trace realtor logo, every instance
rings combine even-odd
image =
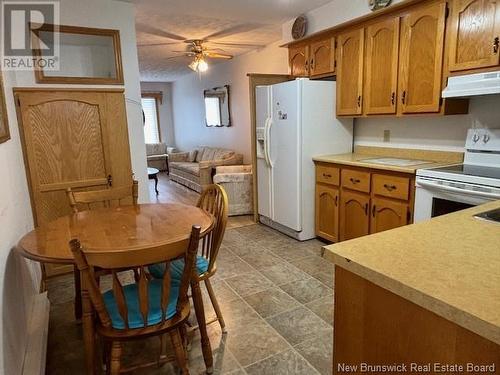
[[[6,70],[30,70],[40,68],[47,70],[59,70],[59,34],[54,25],[59,25],[59,1],[2,1],[1,14],[1,59],[1,69]]]

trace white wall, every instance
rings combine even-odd
[[[500,96],[477,98],[471,100],[469,114],[452,116],[425,116],[398,118],[393,117],[366,119],[355,119],[354,142],[358,145],[365,145],[391,147],[425,148],[458,151],[463,151],[467,129],[473,127],[485,127],[496,128],[500,127]],[[314,33],[364,15],[370,13],[367,0],[334,0],[329,3],[307,13],[308,23],[308,34]],[[286,42],[291,40],[291,28],[293,20],[283,24],[283,38]],[[391,140],[388,144],[383,142],[383,130],[391,130]],[[394,0],[392,4],[399,3],[403,0]]]
[[[15,108],[12,91],[12,87],[23,87],[42,86],[35,84],[33,72],[16,72],[3,72],[11,136],[11,140],[0,145],[0,175],[2,179],[0,186],[0,276],[1,309],[2,317],[0,324],[0,374],[16,375],[21,373],[27,334],[26,329],[29,315],[31,311],[31,298],[38,291],[39,265],[28,262],[12,251],[21,236],[33,228],[33,222]],[[141,193],[141,201],[148,199],[144,138],[142,130],[142,116],[140,110],[140,92],[134,21],[134,10],[132,4],[110,0],[66,0],[61,3],[61,23],[68,25],[113,28],[120,29],[125,83],[125,94],[128,99],[127,106],[127,115],[132,155],[132,167],[142,186]]]
[[[162,102],[159,106],[158,111],[159,111],[160,125],[161,141],[170,146],[175,146],[175,140],[173,119],[172,100],[172,84],[169,82],[141,82],[141,91],[152,92],[162,92],[163,97]]]
[[[182,150],[189,150],[201,145],[223,147],[233,149],[243,154],[247,163],[251,162],[251,153],[249,87],[247,73],[286,74],[288,70],[287,55],[287,50],[279,47],[279,43],[275,43],[259,51],[239,56],[232,60],[210,66],[209,70],[200,76],[194,72],[172,83],[172,101],[173,109],[176,147]],[[226,85],[230,85],[231,117],[232,126],[220,128],[206,128],[205,121],[203,90]]]

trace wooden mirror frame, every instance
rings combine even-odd
[[[0,143],[6,142],[10,139],[10,135],[8,119],[4,87],[3,82],[2,72],[0,69]]]
[[[39,59],[43,58],[38,43],[40,31],[44,31],[75,34],[87,35],[108,36],[112,38],[113,42],[116,74],[116,78],[90,77],[78,77],[56,76],[45,76],[43,69],[35,69],[35,78],[37,83],[54,84],[90,84],[113,85],[123,85],[124,83],[121,51],[120,36],[119,30],[81,27],[77,26],[60,25],[44,24],[42,27],[33,29],[33,33],[38,37],[33,39],[33,48],[32,52],[35,59]]]
[[[205,126],[210,128],[214,128],[231,127],[232,125],[231,107],[230,94],[230,85],[225,85],[223,86],[215,87],[211,89],[204,90],[203,94],[204,94],[205,117]],[[217,96],[215,95],[209,95],[210,93],[218,90],[222,89],[226,90],[227,94],[228,119],[228,124],[225,125],[221,123],[220,125],[208,125],[206,118],[206,109],[205,98],[208,96]],[[222,105],[219,101],[219,113],[222,114]],[[222,117],[221,120],[222,122]]]

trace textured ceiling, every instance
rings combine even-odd
[[[206,46],[217,52],[226,53],[236,56],[259,48],[281,39],[282,24],[286,21],[332,0],[134,0],[136,15],[136,27],[141,79],[145,81],[173,81],[191,71],[186,66],[193,59],[188,57],[170,58],[181,54],[173,51],[186,51],[189,46],[180,39],[210,39]],[[209,64],[214,64],[224,60],[209,60]],[[232,46],[236,43],[244,46]]]

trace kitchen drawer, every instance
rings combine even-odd
[[[375,195],[377,195],[397,199],[404,200],[408,200],[409,198],[410,179],[406,177],[390,176],[392,175],[373,174],[373,191]]]
[[[342,187],[367,193],[371,192],[370,191],[370,173],[362,171],[347,169],[342,169],[341,174],[341,181]]]
[[[323,164],[316,164],[316,182],[321,183],[329,184],[337,186],[339,185],[340,175],[339,168]]]

